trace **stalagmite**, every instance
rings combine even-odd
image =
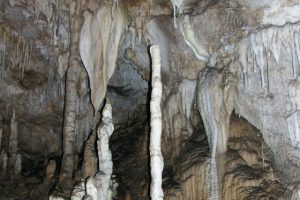
[[[2,166],[1,171],[2,169],[1,173],[4,175],[6,175],[7,171],[7,168],[8,158],[7,154],[4,150],[4,148],[1,152],[1,156],[0,157],[2,165],[1,168]]]
[[[109,140],[114,130],[114,126],[112,120],[112,108],[109,102],[106,102],[106,104],[103,110],[102,115],[102,121],[97,131],[98,135],[97,145],[98,147],[99,171],[96,175],[95,180],[96,178],[98,200],[107,200],[107,197],[110,183],[113,169],[112,156],[111,152],[109,148]]]
[[[15,169],[16,165],[18,148],[17,130],[17,126],[15,110],[13,110],[12,119],[11,117],[10,132],[9,143],[9,147],[8,154],[9,152],[8,161],[9,173],[11,173],[11,175],[17,175],[13,173],[15,173]]]
[[[96,134],[94,131],[90,136],[88,140],[86,142],[84,148],[83,163],[82,170],[83,176],[84,178],[93,177],[95,176],[97,169],[97,158],[95,150],[95,146]]]
[[[50,160],[48,164],[47,163],[46,172],[46,177],[48,181],[53,180],[51,179],[55,176],[56,168],[56,161],[54,160]]]
[[[22,155],[21,154],[17,154],[16,156],[16,160],[14,169],[14,173],[15,175],[19,175],[21,173],[22,169]]]
[[[112,175],[112,178],[110,182],[110,185],[108,193],[107,200],[113,200],[117,198],[117,189],[119,185],[116,179],[116,176],[114,175]]]
[[[300,186],[297,186],[293,191],[292,195],[291,200],[299,200],[300,198]]]
[[[151,182],[150,195],[152,200],[162,200],[164,195],[163,196],[162,183],[162,173],[164,165],[161,150],[161,132],[162,134],[161,110],[160,105],[162,93],[161,72],[161,60],[159,46],[157,45],[151,45],[150,50],[152,61],[152,86],[150,107],[151,117],[151,122],[150,127],[151,125],[150,142],[150,154],[151,176]]]
[[[79,70],[81,65],[78,47],[80,29],[82,24],[81,9],[80,4],[83,3],[77,0],[72,2],[70,6],[70,13],[69,17],[71,38],[69,58],[68,63],[69,65],[67,70],[66,81],[66,89],[65,106],[64,115],[63,140],[63,151],[62,164],[60,172],[59,182],[62,187],[66,189],[71,189],[73,180],[72,179],[74,171],[74,151],[75,149],[74,144],[75,134],[76,112],[76,90],[78,75],[78,68]]]
[[[71,196],[71,200],[82,200],[86,193],[85,182],[84,178],[83,180],[80,181],[78,185],[74,186]]]
[[[0,151],[2,148],[1,149],[2,146],[2,140],[3,130],[4,129],[0,128]]]
[[[85,200],[89,199],[94,200],[107,200],[104,198],[99,196],[98,193],[99,188],[98,188],[94,177],[90,177],[90,179],[89,177],[86,183],[86,196],[84,198]]]

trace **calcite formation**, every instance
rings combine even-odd
[[[150,50],[152,61],[152,86],[150,106],[151,118],[150,148],[150,155],[151,177],[151,186],[150,193],[151,199],[155,200],[159,200],[163,199],[162,182],[162,173],[164,164],[162,155],[161,150],[161,139],[162,127],[161,110],[160,105],[162,93],[161,72],[160,54],[159,45],[151,45]]]
[[[122,5],[113,5],[109,2],[105,3],[103,1],[103,5],[94,13],[87,11],[84,14],[84,22],[81,30],[79,48],[81,58],[89,76],[91,92],[91,99],[96,113],[100,109],[100,105],[106,93],[107,84],[114,71],[116,62],[119,43],[126,24],[126,19]]]
[[[90,177],[94,177],[97,171],[97,159],[95,147],[96,135],[96,133],[92,133],[89,138],[85,143],[84,147],[84,151],[82,169],[83,177],[86,178]]]
[[[55,160],[50,160],[48,164],[47,163],[46,172],[46,177],[48,181],[50,181],[54,178],[56,171],[56,169],[57,165]]]
[[[97,144],[98,154],[98,161],[99,173],[98,171],[95,177],[97,188],[97,199],[107,199],[108,195],[109,187],[113,170],[112,154],[109,148],[109,140],[114,130],[114,126],[112,120],[112,108],[110,103],[106,102],[105,106],[102,113],[102,121],[99,127],[97,132],[98,136]]]
[[[222,199],[298,199],[300,175],[300,78],[300,9],[299,0],[231,0],[224,1],[208,0],[115,0],[108,1],[82,0],[72,1],[68,0],[2,0],[0,6],[0,199],[124,199],[128,200],[167,199],[177,200]]]

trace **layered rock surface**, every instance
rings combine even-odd
[[[300,68],[300,8],[298,0],[264,0],[260,1],[240,0],[219,1],[211,0],[176,0],[150,1],[121,0],[108,2],[88,1],[83,3],[82,16],[85,20],[81,30],[81,44],[78,48],[81,54],[75,93],[76,97],[75,157],[74,183],[80,186],[82,177],[87,178],[90,174],[81,175],[84,145],[95,125],[93,117],[106,96],[111,100],[115,129],[110,141],[114,170],[119,187],[118,199],[149,199],[148,195],[150,182],[148,149],[149,137],[149,116],[151,61],[148,46],[155,43],[161,46],[163,91],[162,98],[162,153],[165,161],[164,181],[165,199],[206,199],[210,197],[211,179],[219,178],[215,182],[219,187],[219,197],[223,199],[297,199],[299,195],[300,167],[300,130],[299,123],[300,82],[299,78]],[[47,194],[57,181],[62,155],[62,134],[66,73],[70,47],[69,1],[43,1],[3,0],[0,4],[0,146],[1,181],[10,179],[8,186],[1,184],[0,197],[39,199],[38,193]],[[216,161],[216,173],[211,173],[211,159],[222,151],[222,163]],[[230,117],[233,111],[247,120]],[[10,193],[12,185],[17,185],[16,196]],[[7,168],[14,172],[15,178],[8,176]],[[14,170],[15,166],[11,160],[18,160],[18,167]]]

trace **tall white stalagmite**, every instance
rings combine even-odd
[[[161,62],[159,46],[157,45],[151,45],[150,50],[152,61],[152,87],[150,107],[151,116],[151,120],[150,147],[150,154],[151,176],[151,182],[150,195],[152,200],[162,200],[164,195],[162,188],[162,173],[164,165],[161,150],[161,132],[162,134],[161,110],[160,105],[162,93],[161,72]]]
[[[96,175],[95,180],[96,178],[98,200],[107,200],[107,197],[113,169],[112,155],[110,150],[109,147],[109,140],[114,130],[114,127],[112,119],[112,108],[109,102],[107,102],[103,110],[102,115],[102,121],[98,129],[98,139],[97,143],[98,147],[99,171]]]

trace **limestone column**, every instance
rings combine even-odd
[[[150,127],[151,125],[150,142],[150,156],[151,176],[151,180],[150,195],[152,200],[162,200],[164,195],[162,188],[162,173],[164,164],[162,155],[161,150],[161,139],[162,127],[161,110],[160,106],[162,93],[161,72],[161,62],[159,46],[157,45],[151,45],[150,50],[152,61],[152,86],[150,107],[151,117],[151,122]]]
[[[62,147],[63,151],[62,162],[59,179],[59,183],[63,188],[68,190],[72,187],[73,183],[73,178],[75,159],[74,160],[75,146],[75,136],[76,114],[76,97],[77,89],[78,69],[80,69],[81,61],[78,48],[79,42],[79,36],[81,27],[83,22],[83,18],[81,15],[81,4],[83,3],[77,0],[70,3],[70,13],[69,17],[70,29],[70,35],[71,39],[70,44],[70,49],[68,61],[68,67],[66,77],[66,91],[65,102],[64,117],[63,136],[63,140]]]
[[[109,147],[109,140],[114,130],[114,126],[112,120],[112,108],[110,104],[111,103],[106,102],[106,104],[103,110],[102,115],[102,121],[99,127],[97,132],[98,134],[98,139],[97,143],[98,147],[99,171],[96,175],[95,179],[96,179],[97,188],[98,192],[98,200],[107,200],[107,197],[110,183],[113,169],[112,155],[110,150]]]

